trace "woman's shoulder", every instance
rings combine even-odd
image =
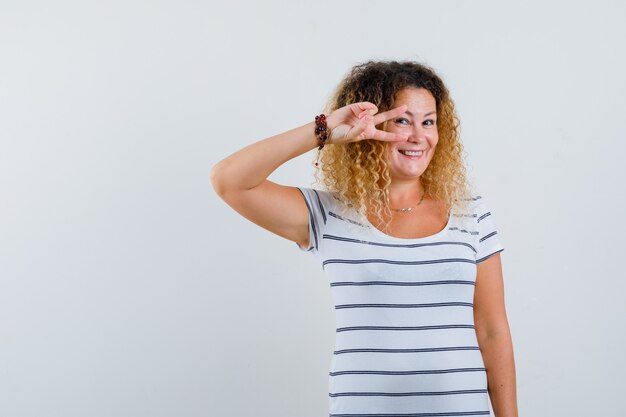
[[[486,214],[489,210],[484,195],[478,192],[472,192],[464,198],[458,198],[454,200],[454,205],[452,212],[457,219],[462,221],[465,226],[469,220],[469,225],[478,223],[480,218]]]
[[[458,198],[453,201],[457,205],[463,205],[470,208],[474,209],[481,206],[485,203],[485,196],[481,193],[477,192],[473,192],[463,198]]]

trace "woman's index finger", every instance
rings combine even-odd
[[[377,125],[384,122],[405,112],[407,108],[407,104],[403,104],[403,105],[376,115],[374,117],[374,124]]]

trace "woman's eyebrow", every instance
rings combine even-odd
[[[432,111],[430,112],[425,114],[424,117],[425,117],[431,114],[436,113],[436,111]],[[413,116],[413,113],[407,110],[407,111],[404,112],[408,114],[412,116]]]

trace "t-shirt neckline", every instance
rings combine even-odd
[[[374,226],[369,220],[366,215],[365,218],[366,224],[370,230],[377,235],[386,239],[391,240],[401,241],[408,242],[417,242],[422,241],[429,240],[440,237],[446,233],[450,227],[452,222],[452,213],[450,212],[448,216],[448,220],[446,224],[443,229],[436,233],[431,235],[422,237],[414,238],[404,238],[392,236],[385,233]]]

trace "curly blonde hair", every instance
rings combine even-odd
[[[338,85],[323,110],[326,115],[348,104],[367,101],[376,105],[380,113],[391,109],[399,91],[405,88],[423,88],[429,91],[436,99],[437,126],[439,138],[435,153],[421,179],[426,195],[440,202],[444,212],[463,217],[467,215],[451,213],[455,207],[461,213],[465,213],[469,203],[473,198],[473,192],[467,178],[464,160],[464,149],[459,137],[460,123],[455,111],[455,107],[448,90],[441,79],[432,68],[422,63],[407,61],[369,61],[355,65]],[[342,215],[346,216],[349,211],[356,212],[358,221],[367,224],[368,207],[387,233],[390,222],[382,216],[384,211],[390,220],[389,188],[391,181],[388,149],[391,142],[370,139],[345,144],[324,146],[319,155],[319,169],[314,172],[315,179],[344,204],[340,206]],[[384,122],[376,128],[385,128]]]

